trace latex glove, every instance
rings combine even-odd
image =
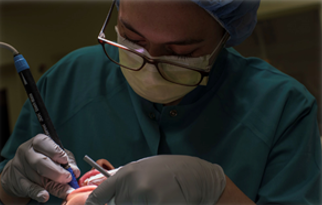
[[[115,195],[115,204],[120,204],[207,204],[214,205],[217,201],[225,188],[226,180],[223,170],[219,165],[210,163],[197,157],[174,155],[161,155],[143,159],[127,165],[123,167],[113,176],[107,179],[92,192],[87,200],[86,205],[91,205],[104,204],[110,201]]]
[[[18,197],[29,197],[43,203],[49,200],[49,193],[55,196],[63,199],[74,189],[66,184],[72,180],[71,174],[59,165],[68,163],[73,170],[76,177],[80,177],[80,171],[75,162],[74,156],[70,151],[61,149],[52,139],[45,135],[39,134],[19,146],[13,159],[7,163],[1,175],[1,184],[4,190],[9,194]]]

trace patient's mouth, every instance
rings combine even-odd
[[[96,169],[92,169],[94,170],[91,170],[86,173],[80,178],[78,182],[80,187],[86,186],[89,185],[94,185],[98,186],[99,185],[105,180],[106,180],[106,177],[97,170]]]

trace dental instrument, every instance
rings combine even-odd
[[[45,134],[51,138],[58,145],[64,150],[64,148],[57,134],[53,124],[50,118],[44,103],[41,96],[39,92],[36,84],[30,71],[30,68],[27,62],[21,54],[12,46],[4,42],[0,42],[0,46],[9,50],[13,53],[14,57],[14,61],[16,69],[21,79],[29,99],[34,109],[35,113],[42,128]],[[69,171],[72,177],[72,181],[68,183],[68,184],[75,189],[79,188],[76,178],[71,167],[67,164],[61,164],[62,167],[68,171]]]

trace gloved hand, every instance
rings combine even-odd
[[[93,191],[88,198],[85,205],[95,205],[108,203],[114,196],[116,204],[173,204],[209,204],[214,205],[222,194],[226,184],[226,179],[223,170],[219,165],[210,163],[199,158],[195,157],[176,155],[161,155],[143,159],[129,164],[121,168],[117,173],[106,180]]]
[[[63,151],[52,139],[47,136],[42,134],[37,135],[19,146],[13,159],[7,163],[1,175],[1,184],[3,189],[9,194],[18,197],[29,197],[43,203],[49,200],[49,193],[60,198],[65,198],[68,194],[75,189],[66,184],[72,180],[71,174],[59,165],[68,163],[71,167],[76,177],[80,177],[80,171],[77,166],[73,154],[67,150]]]

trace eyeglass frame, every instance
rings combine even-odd
[[[160,59],[152,59],[146,56],[141,53],[127,47],[118,43],[105,39],[105,31],[107,24],[109,21],[112,14],[113,9],[116,3],[116,0],[113,0],[111,7],[109,10],[108,14],[100,31],[98,37],[98,41],[100,45],[102,45],[104,52],[109,59],[116,64],[127,69],[134,71],[140,71],[146,64],[147,63],[153,64],[156,68],[163,79],[170,82],[181,85],[188,86],[197,86],[203,81],[204,77],[209,76],[211,69],[210,67],[208,70],[203,70],[196,68],[194,68],[177,63]],[[192,85],[189,85],[172,81],[163,76],[158,65],[160,63],[164,63],[172,65],[186,69],[194,71],[199,72],[201,76],[200,80],[196,83]],[[141,57],[144,61],[139,69],[135,69],[127,67],[123,65],[109,57],[109,56],[105,49],[104,44],[109,44],[116,47],[120,48],[133,53]],[[222,44],[220,49],[222,49],[225,43],[228,39],[229,37],[228,32],[226,32],[223,37]]]

